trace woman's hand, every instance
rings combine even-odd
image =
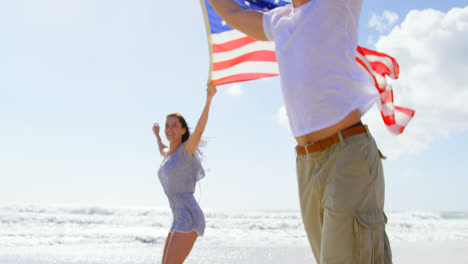
[[[216,86],[211,82],[208,82],[207,85],[207,101],[211,101],[215,94],[216,94],[217,90]]]
[[[160,127],[158,123],[154,123],[153,128],[152,126],[153,133],[157,136],[158,136],[160,131]]]
[[[159,151],[161,155],[161,156],[166,157],[168,151],[167,146],[163,144],[161,139],[159,135],[160,129],[160,127],[158,123],[154,123],[152,128],[153,132],[155,135],[157,140]]]

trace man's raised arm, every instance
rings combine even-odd
[[[209,0],[212,6],[218,15],[228,24],[232,27],[258,40],[264,41],[268,40],[264,32],[263,27],[263,13],[257,10],[245,9],[232,0]]]

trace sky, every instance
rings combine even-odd
[[[162,160],[151,128],[154,121],[164,124],[167,113],[178,112],[184,115],[190,127],[194,128],[205,103],[208,71],[208,47],[204,23],[199,1],[101,0],[0,0],[0,204],[72,205],[79,206],[169,207],[167,200],[157,177],[157,171]],[[457,0],[436,1],[432,0],[393,1],[365,0],[362,9],[359,36],[359,45],[387,53],[396,58],[400,66],[400,79],[392,81],[396,104],[416,110],[416,115],[401,136],[394,136],[385,128],[375,106],[364,118],[382,151],[389,158],[383,162],[386,182],[386,210],[468,211],[468,179],[464,164],[468,159],[468,63],[468,53],[464,52],[468,44],[468,2]],[[299,210],[295,168],[294,139],[287,124],[278,77],[230,85],[220,86],[214,99],[204,137],[209,142],[202,148],[207,175],[198,186],[195,196],[202,208],[253,210]]]

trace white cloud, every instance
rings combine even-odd
[[[418,153],[427,148],[428,144],[437,137],[450,135],[451,133],[468,130],[468,63],[468,53],[464,52],[468,44],[468,7],[463,8],[455,8],[445,13],[431,9],[411,11],[400,25],[396,27],[386,36],[381,37],[376,44],[377,50],[388,54],[396,58],[400,66],[400,79],[393,83],[396,105],[412,108],[416,110],[415,116],[403,134],[399,136],[393,136],[385,129],[377,111],[373,111],[366,116],[365,120],[369,123],[380,146],[390,157],[397,158],[404,155]]]
[[[243,93],[242,86],[237,83],[235,83],[230,86],[230,87],[226,89],[226,94],[230,96],[241,96]]]
[[[289,126],[289,123],[285,106],[282,106],[278,111],[276,117],[278,124],[284,126]]]
[[[369,26],[376,29],[377,31],[382,32],[387,30],[391,28],[395,23],[398,19],[399,17],[397,13],[389,11],[384,11],[382,15],[378,16],[377,14],[373,13],[371,18],[369,22]]]

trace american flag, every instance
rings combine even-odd
[[[276,62],[275,47],[273,42],[258,41],[232,28],[222,19],[216,13],[208,0],[201,0],[201,4],[204,15],[208,38],[210,53],[210,64],[209,79],[216,85],[252,80],[267,77],[277,76],[279,73],[278,67]],[[245,8],[267,11],[276,7],[288,4],[287,2],[276,0],[234,0],[240,5]]]
[[[398,135],[402,133],[416,112],[412,109],[395,106],[392,86],[388,84],[386,78],[387,76],[393,79],[398,79],[399,75],[399,66],[395,59],[389,55],[371,50],[358,46],[356,60],[358,64],[380,93],[380,98],[377,102],[377,106],[380,111],[383,120],[388,129],[394,134]]]
[[[209,46],[210,62],[209,79],[213,84],[218,85],[270,77],[279,75],[275,52],[275,47],[273,42],[258,41],[232,28],[216,14],[208,0],[200,0],[204,16]],[[392,86],[385,81],[387,76],[394,79],[398,79],[399,68],[395,59],[385,54],[363,48],[358,46],[356,60],[359,65],[380,93],[380,99],[377,104],[387,128],[396,135],[401,134],[413,116],[415,112],[411,109],[394,106]],[[266,11],[289,3],[279,0],[233,0],[244,8]]]

